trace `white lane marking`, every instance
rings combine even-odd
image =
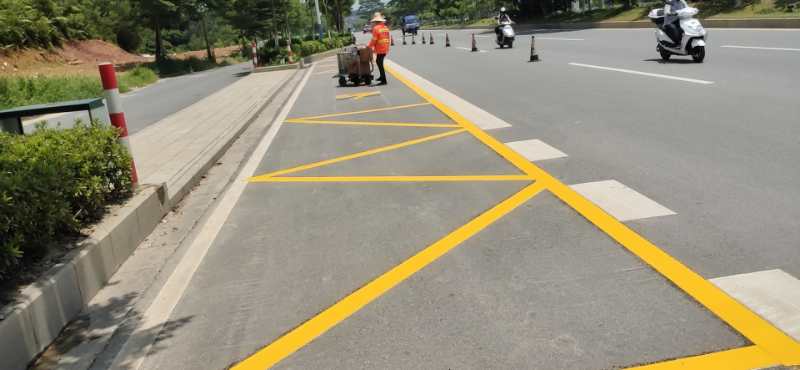
[[[644,72],[632,70],[617,68],[605,67],[601,66],[578,63],[569,63],[569,65],[588,68],[611,71],[619,72],[638,75],[681,81],[699,84],[705,84],[707,85],[715,83],[713,81],[709,81],[689,78],[680,77],[668,75],[653,73]]]
[[[800,48],[793,48],[771,47],[761,47],[749,46],[727,45],[723,45],[722,48],[726,48],[747,49],[763,50],[778,51],[800,51]]]
[[[621,221],[628,221],[653,217],[671,215],[677,214],[634,190],[615,180],[607,180],[573,185],[570,185],[571,188],[584,196],[614,217]]]
[[[511,125],[488,112],[468,102],[460,97],[425,79],[392,61],[387,59],[388,67],[396,70],[406,78],[413,82],[429,94],[461,115],[467,117],[479,127],[485,130],[510,127]]]
[[[118,369],[138,370],[146,358],[155,338],[147,338],[154,333],[160,332],[159,328],[164,325],[184,293],[201,263],[233,209],[248,184],[248,178],[252,176],[266,153],[314,69],[313,64],[271,125],[267,133],[262,139],[238,175],[204,224],[200,228],[197,236],[187,250],[185,256],[178,264],[150,306],[143,314],[138,327],[125,343],[115,358],[111,368]]]
[[[505,143],[508,146],[530,161],[536,161],[566,157],[568,155],[538,139],[532,139],[530,140],[524,140]]]
[[[471,48],[461,47],[455,47],[455,48],[467,51],[472,51]],[[479,48],[478,52],[483,53],[487,53],[487,51],[485,50],[480,50]]]
[[[549,40],[568,41],[585,41],[585,39],[581,38],[569,38],[549,37],[535,37],[535,39],[540,40]]]
[[[781,270],[776,269],[709,279],[712,283],[795,339],[800,341],[800,280]]]

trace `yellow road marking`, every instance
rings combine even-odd
[[[528,186],[454,231],[378,277],[294,329],[233,367],[232,370],[262,370],[268,368],[282,360],[324,333],[400,283],[447,253],[491,224],[541,192],[544,188],[538,182]]]
[[[745,370],[760,369],[776,365],[778,364],[762,350],[756,346],[750,346],[735,349],[678,359],[646,365],[636,367],[628,368],[628,370],[672,370],[705,369]]]
[[[454,175],[450,176],[337,176],[315,177],[277,177],[253,178],[250,182],[352,182],[456,182],[479,181],[532,181],[532,178],[526,175]]]
[[[366,97],[380,95],[380,91],[374,91],[370,92],[363,92],[350,94],[336,95],[336,99],[338,100],[351,99],[356,100],[360,100]]]
[[[510,162],[523,172],[540,182],[551,192],[616,241],[700,303],[725,322],[784,365],[793,365],[800,364],[800,344],[686,266],[573,190],[487,133],[481,130],[467,119],[434,98],[407,79],[392,69],[387,67],[387,71],[468,131],[479,140]]]
[[[285,123],[300,124],[315,124],[338,125],[372,126],[408,127],[421,127],[444,128],[444,127],[451,128],[458,128],[462,127],[455,124],[443,123],[416,123],[394,122],[383,122],[361,121],[347,121],[325,120],[305,120],[295,119],[293,120],[286,120]]]
[[[385,111],[396,110],[411,108],[422,106],[430,105],[430,102],[421,102],[423,103],[418,103],[396,106],[391,106],[379,108],[356,111],[326,114],[313,116],[301,117],[294,118],[294,119],[305,120],[309,120],[335,117],[368,113]]]
[[[382,147],[374,148],[369,150],[351,154],[335,158],[307,164],[262,175],[251,177],[249,181],[253,182],[257,182],[266,178],[298,172],[310,169],[324,166],[353,159],[389,151],[418,144],[443,138],[464,132],[464,129],[457,129],[415,139]]]

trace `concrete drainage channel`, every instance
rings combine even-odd
[[[147,178],[131,198],[123,205],[111,211],[99,224],[95,225],[94,230],[76,249],[65,257],[63,262],[54,266],[43,276],[20,292],[16,303],[7,305],[0,312],[0,368],[9,370],[24,369],[57,339],[63,329],[89,307],[91,301],[162,220],[195,187],[231,146],[265,110],[268,106],[279,105],[278,109],[285,103],[285,99],[274,100],[291,92],[305,71],[298,70],[279,82],[265,101],[245,116],[240,116],[235,129],[224,132],[214,139],[210,148],[203,148],[179,170],[171,183],[148,184]],[[205,104],[203,99],[195,105]]]

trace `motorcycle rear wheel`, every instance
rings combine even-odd
[[[668,51],[659,46],[658,48],[658,52],[659,52],[661,57],[663,61],[668,61],[670,58],[672,54]]]

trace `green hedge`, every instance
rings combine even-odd
[[[42,129],[31,135],[22,136],[0,133],[0,280],[20,267],[20,261],[29,262],[43,255],[50,246],[65,236],[73,235],[103,214],[106,205],[123,199],[131,194],[130,169],[130,156],[118,142],[117,129],[103,125],[78,123],[74,129],[60,130]]]
[[[353,44],[353,39],[352,35],[346,34],[320,40],[308,40],[302,41],[298,38],[293,38],[292,45],[292,49],[296,57],[304,57]],[[285,60],[287,56],[285,40],[281,40],[277,49],[274,46],[274,41],[269,41],[264,44],[272,46],[270,47],[263,47],[258,51],[260,64],[265,65],[278,64]]]

